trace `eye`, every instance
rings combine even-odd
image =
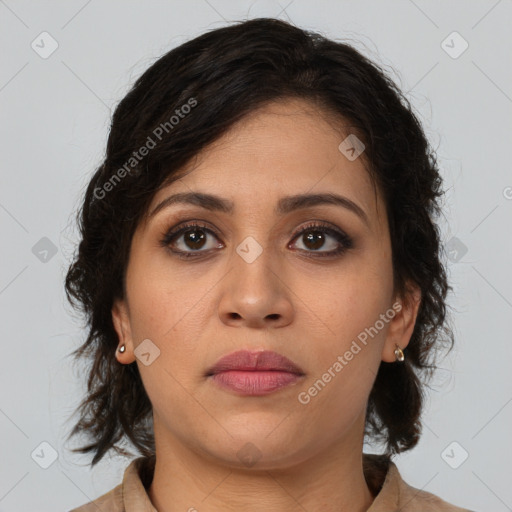
[[[168,247],[172,252],[176,253],[181,257],[193,257],[197,255],[193,253],[204,253],[216,247],[222,247],[222,244],[211,244],[208,248],[208,235],[216,235],[213,231],[205,225],[197,222],[193,222],[188,224],[183,225],[177,229],[173,228],[167,232],[161,242],[162,246]]]
[[[300,241],[305,248],[298,248],[302,251],[319,254],[312,256],[326,257],[339,255],[353,246],[353,240],[346,234],[340,230],[322,222],[313,222],[302,229],[293,239]]]
[[[329,224],[317,221],[309,224],[294,235],[293,240],[297,240],[302,243],[303,248],[298,247],[301,252],[309,253],[314,257],[326,257],[339,255],[352,247],[353,243],[351,238],[342,231]],[[205,224],[194,221],[169,230],[161,241],[161,245],[182,258],[196,257],[216,248],[222,248],[223,244],[219,242],[216,244],[208,241],[209,234],[218,239],[216,233]]]

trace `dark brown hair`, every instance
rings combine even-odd
[[[111,449],[125,455],[130,454],[119,445],[127,438],[142,455],[155,454],[151,404],[141,381],[136,362],[128,365],[119,364],[114,354],[119,341],[112,322],[111,311],[115,299],[124,297],[124,281],[132,236],[158,189],[176,180],[181,167],[245,116],[269,102],[287,98],[305,99],[339,122],[348,122],[366,147],[363,155],[371,177],[385,199],[390,229],[395,290],[406,299],[406,287],[409,280],[420,287],[422,298],[415,327],[402,364],[382,362],[368,400],[365,433],[369,440],[384,443],[386,456],[410,449],[419,441],[425,386],[435,367],[435,356],[443,345],[453,346],[453,332],[447,327],[445,299],[449,288],[441,255],[440,234],[433,218],[440,214],[441,179],[435,157],[410,103],[383,70],[348,44],[334,41],[274,19],[264,18],[237,23],[206,33],[168,52],[144,72],[114,111],[104,159],[92,177],[77,217],[82,241],[67,273],[65,285],[68,299],[85,314],[88,334],[84,343],[71,355],[88,361],[88,393],[77,410],[81,415],[70,436],[84,433],[90,442],[74,452],[94,452],[93,466]],[[148,152],[139,149],[150,144],[156,143]]]

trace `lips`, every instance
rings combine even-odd
[[[302,369],[288,358],[274,351],[253,351],[241,350],[227,355],[219,359],[216,364],[207,371],[207,376],[215,375],[223,372],[234,371],[245,371],[249,372],[266,371],[271,371],[286,372],[302,376],[304,373]]]

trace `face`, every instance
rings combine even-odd
[[[283,468],[335,449],[361,449],[366,403],[381,361],[395,362],[395,343],[405,349],[414,327],[418,304],[410,305],[394,294],[391,246],[385,207],[379,191],[376,196],[361,157],[348,159],[338,146],[347,137],[308,103],[297,100],[281,100],[252,113],[202,153],[185,170],[189,173],[154,195],[147,222],[140,224],[133,237],[126,279],[126,297],[113,307],[113,321],[126,351],[116,355],[122,365],[136,361],[153,409],[157,453],[159,447],[184,448],[205,458],[239,466],[256,457],[260,468]],[[224,387],[206,372],[223,356],[239,350],[278,352],[303,370],[289,384],[264,394],[248,394]],[[202,203],[163,202],[173,194],[190,193],[210,194],[227,202],[224,209],[212,208],[213,201]],[[284,197],[327,194],[342,196],[342,201],[295,204]]]

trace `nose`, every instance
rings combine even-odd
[[[219,315],[222,322],[227,325],[236,327],[269,328],[277,328],[287,326],[293,321],[294,311],[292,300],[293,294],[289,285],[285,281],[284,273],[272,268],[270,251],[264,250],[260,256],[250,263],[246,261],[235,252],[233,259],[232,266],[222,281],[221,288],[222,297],[219,303]]]

